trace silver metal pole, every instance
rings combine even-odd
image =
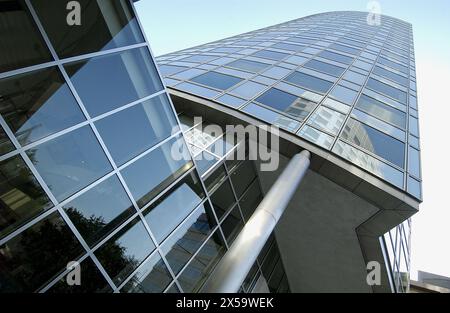
[[[274,229],[307,171],[310,164],[310,152],[305,150],[293,157],[275,183],[271,188],[232,245],[211,275],[201,291],[204,293],[237,293],[247,275]]]

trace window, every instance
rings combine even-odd
[[[93,116],[97,116],[131,102],[152,94],[163,89],[163,86],[147,48],[140,48],[123,52],[75,62],[65,66],[65,68],[69,75],[88,112]]]
[[[167,192],[147,209],[143,214],[158,243],[162,242],[200,203],[205,196],[199,179],[195,173],[191,173]]]
[[[205,55],[194,55],[187,57],[179,60],[179,61],[186,62],[205,63],[213,60],[218,58],[217,56]]]
[[[393,72],[385,69],[381,67],[377,66],[374,67],[373,73],[382,77],[386,78],[395,82],[399,84],[404,86],[408,86],[409,82],[409,79]]]
[[[116,175],[111,177],[63,206],[63,208],[85,240],[91,247],[106,236],[121,224],[134,213],[136,212],[132,204]]]
[[[128,282],[122,287],[121,292],[138,293],[160,293],[164,291],[169,284],[171,282],[172,278],[168,270],[161,257],[158,253],[155,253],[142,265]]]
[[[369,114],[382,120],[390,123],[395,125],[405,130],[406,126],[406,114],[403,112],[381,102],[369,97],[365,95],[361,95],[361,96],[356,105],[357,108]]]
[[[103,0],[100,2],[92,2],[88,0],[79,0],[81,7],[82,21],[81,25],[72,26],[67,23],[66,18],[59,18],[67,16],[68,12],[65,5],[54,5],[53,0],[31,0],[32,3],[40,20],[56,51],[61,58],[69,57],[87,53],[106,50],[138,43],[144,42],[139,26],[129,2],[122,0]]]
[[[404,167],[405,149],[405,144],[373,128],[353,119],[350,119],[344,129],[341,137],[361,147],[402,168]]]
[[[299,72],[294,72],[294,73],[287,77],[285,80],[292,83],[305,88],[321,93],[326,93],[330,90],[333,85],[333,83],[310,75]]]
[[[0,275],[2,278],[2,284],[0,284],[0,292],[4,293],[19,292],[34,292],[41,288],[59,273],[65,270],[69,261],[77,260],[80,257],[83,250],[80,244],[58,213],[54,213],[26,230],[4,244],[0,248],[0,256],[2,259],[2,265],[0,268]]]
[[[346,46],[338,44],[334,44],[330,46],[330,48],[335,50],[343,52],[354,55],[358,55],[361,51],[360,49],[353,48]]]
[[[216,72],[209,72],[191,79],[191,81],[205,85],[216,89],[225,90],[230,88],[244,80],[233,76],[223,74]]]
[[[170,76],[174,74],[178,73],[187,69],[187,67],[178,66],[170,65],[163,65],[159,67],[162,76]]]
[[[0,201],[2,209],[0,215],[0,238],[14,230],[35,216],[52,207],[52,203],[43,190],[36,179],[26,165],[20,156],[16,156],[0,162]]]
[[[252,72],[258,72],[271,66],[270,64],[263,63],[244,59],[240,59],[240,60],[235,61],[226,65],[226,66],[235,68]]]
[[[25,1],[21,0],[12,0],[10,1],[2,1],[0,15],[0,24],[2,25],[1,52],[2,56],[0,59],[0,72],[5,72],[50,61],[52,60],[51,56],[33,20],[26,7]]]
[[[250,81],[248,81],[240,85],[236,88],[230,91],[232,93],[242,97],[246,99],[250,99],[257,95],[259,93],[263,91],[266,87],[266,86],[261,84]]]
[[[22,146],[25,145],[72,126],[86,120],[74,98],[58,69],[53,67],[48,69],[40,70],[0,80],[0,90],[1,94],[0,101],[0,112]]]
[[[235,108],[237,108],[241,106],[246,103],[246,101],[240,98],[226,94],[217,99],[217,100],[226,105]]]
[[[166,95],[164,94],[141,103],[107,117],[95,123],[98,130],[114,160],[118,166],[123,164],[171,135],[173,131],[178,129],[176,119]]]
[[[280,79],[285,77],[285,76],[291,72],[291,71],[292,70],[281,67],[273,67],[263,72],[262,75],[276,79]]]
[[[258,180],[254,180],[254,181],[242,197],[239,202],[242,213],[244,216],[245,220],[249,221],[249,219],[253,214],[256,209],[264,197],[260,188]]]
[[[231,178],[238,200],[248,188],[257,176],[253,163],[253,161],[246,160],[236,169],[230,174]]]
[[[377,61],[379,63],[383,65],[387,66],[391,68],[399,71],[407,75],[409,74],[409,72],[408,67],[404,66],[400,64],[387,59],[382,57],[379,57]]]
[[[304,64],[304,68],[305,67],[323,72],[333,76],[340,77],[345,70],[346,69],[333,65],[316,60],[312,60]]]
[[[142,207],[153,199],[157,195],[165,189],[174,181],[193,166],[189,153],[182,139],[179,137],[171,140],[139,159],[122,170],[122,174],[134,198],[140,207]],[[179,151],[181,155],[173,155],[174,151],[178,154]]]
[[[369,78],[369,80],[367,84],[367,86],[375,91],[391,97],[391,98],[395,99],[404,104],[406,104],[407,98],[407,93],[396,88],[381,82],[372,78]]]
[[[408,172],[418,178],[421,178],[420,159],[420,152],[417,150],[411,147],[409,147],[408,160],[409,158],[408,165]]]
[[[168,262],[175,274],[178,274],[183,267],[204,242],[210,233],[213,231],[217,224],[211,209],[207,203],[205,203],[200,207],[187,219],[183,223],[169,239],[164,242],[161,248]]]
[[[365,83],[366,79],[366,76],[352,71],[347,71],[344,76],[343,78],[351,82],[361,86]]]
[[[317,145],[322,147],[326,149],[330,149],[332,147],[334,140],[335,139],[331,136],[310,126],[304,126],[300,131],[298,134],[299,136],[316,144]]]
[[[197,165],[197,169],[200,174],[200,175],[204,175],[207,171],[219,161],[214,155],[205,151],[202,151],[201,153],[194,157]]]
[[[262,50],[253,54],[252,56],[257,57],[259,57],[274,60],[281,60],[289,56],[289,54],[278,52],[266,50]]]
[[[96,251],[95,255],[115,283],[119,285],[138,267],[155,248],[150,236],[141,220],[138,216],[111,238]]]
[[[287,93],[275,88],[271,88],[266,92],[255,100],[259,102],[266,105],[283,112],[293,104],[297,97],[291,94]]]
[[[330,94],[329,96],[339,101],[349,105],[352,106],[358,94],[358,92],[352,90],[338,85],[333,90]]]
[[[306,47],[305,46],[292,44],[284,43],[278,43],[272,46],[271,47],[271,48],[282,49],[282,50],[295,51],[297,52],[302,50]]]
[[[354,59],[351,57],[340,54],[325,50],[320,53],[319,56],[324,58],[348,65],[352,63]]]
[[[27,151],[27,154],[42,177],[58,201],[62,201],[106,174],[112,170],[111,166],[93,133],[89,126],[85,126],[76,130],[39,145]]]
[[[9,152],[13,151],[15,148],[14,146],[8,137],[6,133],[0,125],[0,156]]]
[[[241,216],[238,205],[237,207],[236,205],[235,207],[230,213],[224,220],[221,225],[225,238],[229,246],[231,245],[243,227],[244,223]]]
[[[330,109],[322,107],[312,114],[308,121],[308,124],[320,129],[327,131],[333,135],[337,135],[340,129],[343,124],[346,116]]]
[[[210,197],[212,203],[216,214],[218,219],[221,219],[228,210],[235,204],[236,200],[233,193],[229,180],[227,179]]]

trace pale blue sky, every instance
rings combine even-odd
[[[442,145],[448,145],[449,129],[450,104],[448,98],[441,96],[448,88],[450,69],[450,1],[446,0],[380,0],[382,13],[405,20],[413,24],[415,42],[421,131],[424,190],[425,201],[421,207],[421,211],[413,220],[412,262],[413,270],[412,275],[414,279],[418,270],[423,270],[450,277],[450,206],[446,195],[449,191],[447,187],[450,174],[449,166],[442,166],[448,162],[450,149]],[[141,0],[135,5],[155,56],[183,49],[316,13],[340,10],[351,10],[366,11],[369,1],[361,0],[316,0],[312,1],[300,0]]]

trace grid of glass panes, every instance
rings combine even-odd
[[[411,24],[386,16],[381,16],[381,25],[373,26],[367,24],[367,14],[360,12],[332,12],[311,16],[158,57],[157,60],[167,85],[172,88],[206,98],[251,115],[267,123],[276,125],[344,158],[381,178],[418,199],[422,199],[416,76]]]

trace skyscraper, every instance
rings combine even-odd
[[[131,0],[78,1],[80,8],[52,0],[15,0],[0,2],[1,39],[0,62],[0,292],[200,292],[247,223],[291,156],[305,149],[311,152],[311,167],[287,210],[240,286],[240,292],[358,291],[375,292],[404,291],[408,283],[410,216],[416,212],[421,201],[418,121],[411,25],[383,15],[380,25],[367,25],[366,13],[340,12],[317,15],[160,57],[157,68]],[[279,125],[281,167],[274,171],[261,171],[259,159],[254,160],[250,148],[241,160],[229,158],[242,146],[250,146],[248,137],[230,142],[225,125]],[[380,285],[368,286],[366,267],[372,260],[381,264]],[[204,125],[219,125],[219,131],[209,132]],[[80,274],[82,284],[67,277]],[[180,158],[174,154],[174,147],[184,152]],[[203,117],[202,125],[193,117]],[[169,89],[164,88],[160,73]]]

